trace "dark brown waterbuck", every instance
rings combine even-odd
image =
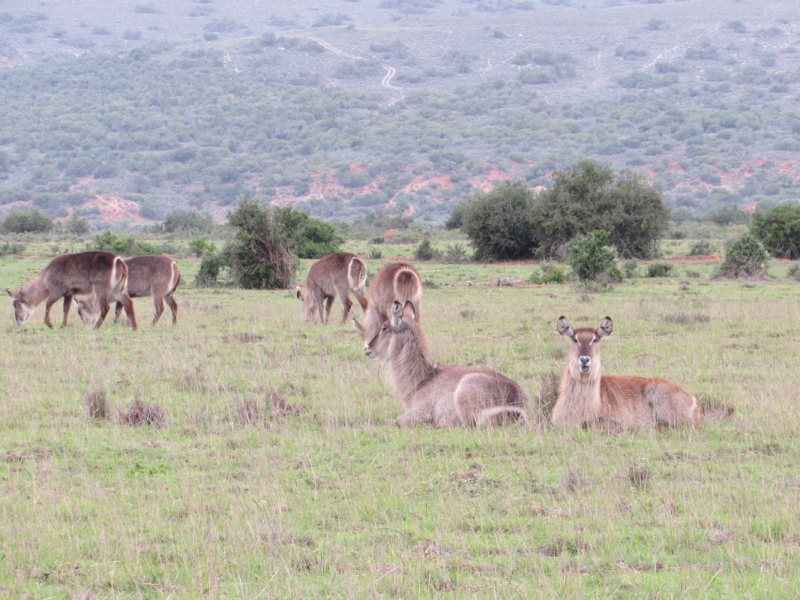
[[[573,341],[560,381],[558,398],[552,412],[552,423],[568,426],[581,427],[596,425],[614,430],[620,430],[685,426],[696,426],[700,419],[700,412],[695,397],[673,383],[659,378],[645,378],[630,376],[602,376],[599,343],[602,338],[611,334],[613,329],[612,319],[606,317],[602,320],[598,329],[588,328],[573,329],[566,318],[562,316],[557,321],[557,332]]]
[[[318,309],[320,321],[324,324],[328,323],[334,297],[338,297],[343,306],[343,313],[342,324],[346,323],[349,312],[352,306],[352,302],[349,298],[349,292],[353,291],[362,308],[366,311],[367,303],[365,296],[365,284],[367,276],[367,269],[365,263],[353,253],[336,253],[324,257],[313,264],[306,278],[306,290],[304,295],[299,289],[296,296],[303,302],[303,320],[310,323],[314,323],[316,309]],[[325,317],[323,319],[323,306],[327,302]]]
[[[528,421],[526,409],[527,398],[517,383],[497,372],[458,366],[437,365],[431,361],[427,340],[420,326],[414,319],[414,311],[409,301],[403,308],[399,302],[393,302],[390,320],[382,324],[377,335],[366,345],[365,355],[389,362],[392,384],[406,411],[394,422],[400,427],[410,427],[422,424],[431,424],[436,427],[482,427],[516,421]]]
[[[124,260],[128,270],[127,291],[129,298],[139,298],[152,296],[156,312],[152,324],[156,325],[164,310],[164,301],[171,308],[173,325],[177,324],[178,305],[173,296],[181,280],[181,273],[176,263],[170,257],[155,255],[145,255]],[[99,311],[97,298],[91,296],[82,300],[76,300],[79,316],[86,323],[96,319]],[[115,322],[119,319],[123,306],[119,300],[116,305]]]
[[[377,273],[370,284],[368,294],[363,326],[353,319],[354,326],[362,332],[366,350],[367,345],[379,332],[383,323],[390,319],[393,303],[397,302],[403,307],[409,304],[412,311],[413,319],[418,322],[421,320],[422,283],[419,275],[415,268],[409,264],[403,263],[394,263],[386,266]]]
[[[94,251],[61,255],[53,259],[41,273],[23,285],[18,293],[6,290],[13,302],[17,324],[22,325],[28,320],[37,305],[46,300],[44,323],[52,328],[49,314],[52,305],[63,296],[64,313],[62,327],[67,325],[70,308],[74,294],[91,294],[97,297],[99,317],[95,327],[100,328],[109,310],[109,301],[117,301],[125,308],[133,329],[137,329],[133,305],[126,290],[129,269],[121,258],[110,252]]]

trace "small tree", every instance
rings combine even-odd
[[[736,278],[743,277],[761,277],[766,273],[768,266],[769,254],[759,240],[753,235],[748,233],[729,245],[726,251],[725,260],[715,269],[714,277]]]
[[[490,192],[478,195],[462,205],[462,230],[470,239],[475,249],[475,258],[479,260],[502,260],[526,258],[531,257],[533,246],[531,219],[531,209],[534,197],[532,192],[523,182],[506,182]]]
[[[604,279],[608,281],[621,281],[622,275],[616,264],[617,255],[613,248],[608,247],[609,233],[601,230],[596,230],[587,235],[581,237],[575,242],[570,251],[569,256],[570,265],[581,281],[595,281],[599,279]]]
[[[293,249],[299,258],[317,259],[333,253],[339,252],[340,246],[344,241],[337,233],[335,226],[322,220],[310,217],[307,213],[288,207],[274,209],[274,218],[276,223],[293,242]]]
[[[42,233],[50,231],[54,225],[53,221],[46,214],[39,210],[35,209],[31,210],[13,210],[2,222],[0,226],[0,230],[6,233]]]
[[[751,233],[757,237],[763,244],[766,250],[775,257],[793,259],[800,259],[800,205],[782,204],[767,212],[754,214],[750,229]]]
[[[429,238],[425,237],[415,250],[414,253],[414,258],[418,260],[423,260],[425,261],[433,259],[436,253],[435,249],[432,246]]]
[[[239,286],[248,289],[265,289],[284,288],[290,285],[296,266],[296,258],[292,250],[292,240],[277,221],[272,211],[256,202],[245,198],[234,212],[228,214],[229,225],[236,229],[235,239],[227,244],[224,253],[232,276]]]
[[[188,251],[192,254],[197,254],[197,256],[207,256],[216,252],[216,245],[212,242],[203,237],[197,237],[192,239],[188,245]]]
[[[77,214],[73,213],[65,223],[65,228],[67,232],[76,235],[86,235],[90,229],[88,221],[79,217]]]

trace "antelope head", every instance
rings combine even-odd
[[[573,329],[565,317],[561,316],[557,322],[557,329],[560,334],[572,340],[573,344],[570,350],[567,360],[568,369],[572,377],[577,380],[582,381],[599,379],[601,366],[599,344],[600,339],[611,334],[613,329],[613,322],[609,317],[605,317],[601,322],[598,329],[586,328]]]
[[[33,313],[34,307],[29,306],[23,299],[21,293],[16,293],[7,288],[8,295],[12,298],[16,321],[19,326],[25,324]]]
[[[399,302],[395,301],[392,306],[390,319],[383,323],[379,332],[374,338],[365,344],[365,355],[370,358],[377,358],[385,362],[396,354],[399,349],[397,345],[402,343],[398,337],[407,331],[409,327],[408,322],[413,320],[414,311],[409,301],[404,308]],[[363,333],[363,329],[354,318],[357,329]]]

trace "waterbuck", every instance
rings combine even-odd
[[[414,320],[419,322],[421,317],[422,282],[418,273],[414,267],[405,263],[395,263],[386,266],[377,273],[370,284],[364,318],[363,327],[353,318],[354,325],[362,332],[366,350],[368,344],[379,332],[383,323],[390,319],[393,303],[397,302],[403,307],[410,303]]]
[[[482,427],[514,421],[528,421],[526,409],[527,398],[517,383],[497,372],[458,366],[437,365],[430,360],[427,340],[419,324],[415,322],[412,302],[407,302],[404,307],[398,302],[393,302],[391,312],[391,318],[381,326],[378,333],[366,346],[365,355],[389,362],[392,384],[406,411],[394,423],[401,427],[411,427],[422,424],[431,424],[436,427]]]
[[[320,321],[324,324],[328,323],[334,296],[338,297],[343,306],[343,313],[342,324],[346,323],[349,312],[352,306],[352,302],[349,298],[349,293],[352,289],[363,310],[366,310],[365,285],[367,274],[367,269],[365,263],[353,253],[336,253],[324,257],[313,264],[306,278],[306,291],[304,295],[299,289],[296,296],[303,302],[303,321],[313,323],[315,319],[315,309],[318,308]],[[327,301],[325,317],[323,319],[323,304]]]
[[[613,329],[612,319],[605,317],[601,322],[598,329],[588,328],[572,329],[567,319],[562,316],[557,320],[557,331],[563,336],[570,338],[573,342],[561,378],[558,397],[552,412],[552,421],[557,424],[576,427],[596,425],[614,430],[622,430],[648,428],[657,429],[672,426],[695,426],[699,422],[700,412],[695,397],[676,385],[664,379],[627,376],[602,376],[599,343],[602,338],[611,334]]]
[[[152,296],[156,312],[152,324],[156,325],[164,310],[164,301],[171,308],[173,325],[177,324],[178,305],[173,296],[181,280],[181,273],[176,263],[170,257],[155,255],[146,255],[129,258],[124,261],[128,270],[127,291],[129,298],[139,298]],[[79,315],[85,323],[93,321],[98,315],[98,302],[96,297],[91,296],[82,300],[76,300]],[[115,315],[115,324],[118,320],[124,304],[117,300]]]
[[[59,299],[63,297],[64,313],[62,327],[66,327],[73,296],[77,294],[93,294],[97,299],[99,315],[95,328],[100,328],[109,310],[109,301],[117,301],[125,308],[133,329],[137,329],[133,305],[127,292],[128,268],[121,258],[110,252],[94,251],[72,254],[63,254],[53,259],[41,273],[23,285],[18,294],[6,289],[13,302],[15,316],[18,326],[26,323],[37,305],[46,300],[44,323],[51,328],[50,313],[51,306]]]

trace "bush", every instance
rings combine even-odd
[[[744,277],[760,277],[765,275],[768,267],[769,255],[761,242],[753,235],[748,233],[729,245],[726,251],[725,259],[717,268],[714,273],[715,277],[735,278]]]
[[[796,263],[789,267],[787,274],[790,279],[794,279],[796,281],[800,281],[800,265]]]
[[[296,270],[297,261],[292,249],[292,240],[276,216],[271,210],[245,197],[235,211],[228,214],[229,225],[236,230],[236,238],[227,244],[224,251],[224,259],[235,282],[244,289],[264,289],[285,288],[289,286]]]
[[[610,167],[600,165],[590,159],[582,159],[568,172],[555,171],[553,186],[536,197],[530,221],[535,225],[533,236],[537,255],[543,258],[557,258],[574,238],[600,229],[609,233],[608,243],[624,258],[649,258],[656,255],[658,243],[669,225],[669,211],[662,201],[661,192],[634,174],[624,173],[616,176]]]
[[[223,261],[220,255],[216,253],[209,253],[203,257],[198,272],[195,277],[195,283],[196,287],[207,287],[215,285],[218,279],[221,270],[223,266]]]
[[[700,240],[692,245],[689,252],[688,256],[704,256],[713,254],[714,250],[714,247],[711,242],[704,240]]]
[[[622,268],[625,278],[631,279],[638,276],[638,261],[635,259],[628,259],[622,263]]]
[[[188,246],[188,250],[190,254],[195,254],[198,256],[205,256],[213,254],[216,252],[216,245],[203,237],[198,237],[191,240]]]
[[[75,235],[84,235],[88,233],[90,229],[88,221],[79,217],[77,214],[73,213],[69,219],[65,223],[65,230],[69,233]]]
[[[435,250],[432,246],[429,238],[425,237],[415,250],[414,253],[414,258],[418,260],[432,260],[437,254]]]
[[[800,205],[782,204],[767,212],[754,214],[750,229],[751,233],[760,240],[765,248],[772,256],[794,260],[800,258]]]
[[[178,211],[168,214],[165,218],[162,227],[165,232],[172,233],[182,230],[194,230],[202,232],[210,232],[213,226],[213,219],[211,214],[201,214],[195,211]]]
[[[46,214],[41,211],[36,209],[30,210],[14,210],[4,219],[0,225],[0,230],[5,233],[41,233],[49,231],[53,228],[54,224],[52,220]]]
[[[647,266],[647,277],[651,278],[664,277],[672,275],[674,271],[673,265],[667,263],[661,262],[657,262],[651,264]]]
[[[17,255],[22,254],[25,250],[25,245],[20,243],[14,242],[5,242],[0,248],[0,256],[13,255]]]
[[[317,259],[340,251],[340,246],[344,240],[338,236],[335,226],[322,220],[310,217],[307,213],[288,207],[274,209],[273,215],[276,225],[289,237],[292,243],[292,247],[299,258]]]
[[[132,256],[160,254],[159,250],[151,243],[137,240],[133,236],[120,237],[109,231],[95,235],[93,239],[87,246],[87,250],[96,250],[109,251],[122,256]]]
[[[445,250],[444,255],[440,258],[447,263],[458,263],[467,260],[467,251],[465,247],[460,244],[456,243],[447,246]]]
[[[541,264],[539,271],[534,272],[530,278],[530,282],[540,284],[555,283],[559,284],[565,282],[567,278],[567,274],[562,266],[549,262],[545,262]]]
[[[463,216],[464,204],[460,204],[454,208],[450,215],[450,217],[446,220],[444,225],[446,230],[452,230],[461,228],[463,223]]]
[[[580,281],[604,281],[609,282],[622,280],[622,275],[615,263],[617,256],[615,250],[608,247],[610,236],[608,232],[600,230],[596,230],[587,235],[579,237],[575,242],[569,253],[569,262]]]
[[[462,229],[470,239],[475,249],[475,259],[480,260],[502,260],[528,258],[532,255],[533,243],[531,213],[534,197],[530,189],[521,182],[506,182],[490,192],[481,194],[461,205],[462,213]]]

